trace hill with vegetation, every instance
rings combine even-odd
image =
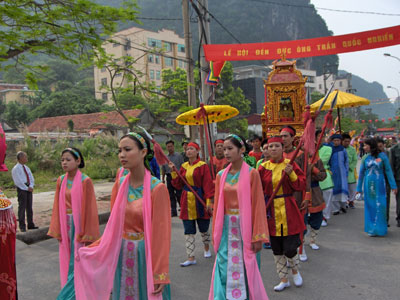
[[[209,1],[209,11],[213,15],[210,19],[211,43],[238,43],[271,42],[313,38],[333,35],[323,20],[309,0],[285,0],[284,4],[279,1],[249,0],[222,0],[218,1]],[[181,1],[171,0],[138,0],[138,4],[140,13],[139,18],[142,24],[130,23],[121,24],[121,29],[136,26],[155,31],[165,28],[173,30],[183,37],[183,27]],[[304,65],[309,68],[317,70],[318,74],[322,74],[322,66],[328,63],[332,65],[339,63],[337,55],[298,59],[299,66]],[[195,56],[197,58],[198,42],[198,28],[197,15],[192,7],[190,13]],[[117,6],[124,0],[109,1],[105,0],[98,0],[101,4]],[[241,64],[249,64],[248,60]],[[234,65],[241,65],[237,61]],[[220,26],[219,21],[226,29]],[[258,61],[253,63],[263,63]]]

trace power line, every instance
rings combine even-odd
[[[230,32],[219,20],[207,9],[198,1],[198,4],[206,11],[207,11],[208,14],[223,28],[230,36],[240,44],[242,43],[233,35],[234,34]]]
[[[277,2],[265,0],[245,0],[246,2],[250,1],[254,2],[263,3],[281,6],[302,8],[322,10],[330,11],[343,13],[347,13],[368,14],[379,15],[388,16],[400,16],[400,14],[384,13],[379,12],[363,11],[348,10],[336,9],[317,7],[313,5],[302,5],[286,3]]]
[[[182,21],[182,18],[166,18],[150,17],[137,17],[137,19],[144,20],[158,20],[173,21]]]

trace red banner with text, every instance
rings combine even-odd
[[[350,34],[301,40],[261,43],[239,44],[215,44],[203,45],[206,58],[209,61],[228,61],[251,60],[269,60],[278,59],[285,55],[286,58],[296,58],[318,56],[330,55],[342,53],[359,51],[395,45],[400,44],[400,26],[379,29]]]

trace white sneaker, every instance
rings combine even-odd
[[[322,228],[323,227],[329,226],[328,225],[327,221],[323,220],[321,224]]]
[[[301,276],[299,270],[297,274],[293,274],[293,281],[296,287],[298,287],[302,286],[303,282],[303,280]]]
[[[286,288],[290,287],[290,282],[288,281],[286,282],[280,282],[278,285],[274,286],[274,291],[278,292],[282,291]]]
[[[206,251],[204,251],[204,257],[206,258],[210,258],[212,255],[210,250]]]
[[[309,259],[308,258],[305,252],[304,251],[303,249],[303,253],[299,255],[299,259],[301,262],[305,262]]]
[[[302,248],[302,254],[299,254],[299,260],[302,262],[304,262],[308,260],[308,257],[307,257],[304,245],[303,243]]]
[[[180,264],[181,267],[186,267],[191,265],[195,265],[197,263],[196,260],[186,260],[185,262],[181,263]]]
[[[309,246],[314,250],[319,250],[320,247],[316,244],[314,243],[310,243]]]

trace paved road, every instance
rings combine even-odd
[[[262,275],[266,289],[270,299],[304,299],[311,300],[332,299],[393,300],[400,299],[400,228],[396,227],[393,219],[387,236],[383,238],[370,238],[363,231],[363,202],[358,202],[355,209],[341,215],[332,217],[328,227],[322,229],[319,236],[320,251],[313,251],[307,246],[308,262],[302,263],[301,272],[305,282],[303,287],[299,288],[292,287],[280,293],[273,292],[273,286],[279,282],[276,272],[271,250],[262,250]],[[55,299],[59,291],[58,246],[56,240],[48,240],[28,246],[17,241],[17,262],[19,299],[26,300]],[[198,264],[188,268],[179,268],[179,262],[183,260],[185,255],[183,231],[180,219],[174,218],[172,224],[172,246],[170,260],[170,269],[172,284],[172,298],[179,300],[191,299],[196,300],[203,300],[207,299],[211,273],[214,260],[202,258],[201,239],[198,234],[196,243],[198,247],[196,251]],[[394,206],[391,206],[391,215],[394,216]]]

